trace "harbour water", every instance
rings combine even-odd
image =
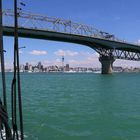
[[[118,73],[110,75],[93,74],[91,73],[87,74],[79,73],[68,74],[58,73],[46,74],[48,73],[22,73],[21,76],[22,89],[23,103],[24,125],[25,134],[27,140],[140,140],[140,73]],[[10,85],[12,77],[10,73],[6,75],[7,80],[8,98],[10,94]]]

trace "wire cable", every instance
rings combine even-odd
[[[14,40],[14,73],[11,89],[11,97],[12,95],[11,99],[12,109],[11,107],[12,111],[12,117],[13,133],[13,139],[15,139],[19,140],[18,128],[17,123],[17,98],[18,100],[19,117],[20,135],[21,140],[25,139],[24,138],[23,130],[23,126],[22,109],[22,104],[21,91],[20,78],[19,61],[19,55],[18,38],[18,13],[17,0],[14,0],[14,13],[15,17],[14,21],[15,25]]]

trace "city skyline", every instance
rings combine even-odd
[[[78,22],[89,25],[94,26],[99,29],[103,30],[116,35],[118,37],[127,40],[131,42],[140,43],[140,38],[138,30],[139,25],[140,21],[139,16],[139,8],[138,6],[140,3],[138,0],[135,1],[135,3],[129,0],[128,1],[124,0],[116,1],[107,0],[106,2],[100,0],[98,1],[94,1],[90,0],[86,1],[82,1],[77,0],[77,1],[71,0],[73,1],[67,3],[66,4],[64,0],[60,0],[58,3],[56,0],[50,1],[52,0],[37,2],[31,0],[29,1],[23,1],[26,3],[26,7],[22,9],[34,13],[63,18],[65,19],[69,19],[75,22]],[[67,43],[59,42],[44,40],[39,40],[20,38],[19,43],[20,47],[25,46],[27,47],[24,49],[20,49],[20,63],[24,63],[28,61],[35,63],[39,61],[47,65],[51,64],[54,65],[60,63],[62,53],[64,53],[66,62],[73,66],[81,66],[100,67],[101,64],[98,60],[98,54],[92,49],[86,46],[82,46],[80,45]],[[13,63],[12,61],[13,55],[13,49],[11,49],[13,46],[13,37],[4,37],[4,46],[6,51],[5,55],[6,61],[6,67],[12,67]],[[122,66],[126,67],[127,66],[140,67],[139,62],[120,60],[116,60],[114,63],[115,66]],[[12,1],[3,1],[3,9],[9,9],[14,7]],[[35,7],[39,4],[41,8],[42,6],[42,10],[40,11]],[[133,11],[128,10],[133,8]],[[78,6],[80,1],[80,7]],[[125,5],[127,1],[127,6]]]
[[[61,72],[70,73],[101,73],[101,67],[84,67],[80,66],[76,67],[73,67],[68,64],[65,64],[64,60],[65,60],[64,56],[62,56],[60,65],[43,65],[42,62],[39,61],[38,63],[34,64],[34,65],[28,62],[27,62],[24,64],[20,64],[19,70],[21,71],[19,72],[33,73],[44,72],[49,73],[54,72],[58,72],[63,73]],[[139,68],[137,67],[125,67],[117,66],[113,66],[112,68],[113,72],[126,72],[124,73],[128,72],[132,72],[139,73],[140,71],[140,66]],[[6,72],[13,72],[14,69],[12,68],[8,68],[10,69],[6,69]]]

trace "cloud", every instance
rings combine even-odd
[[[66,50],[60,50],[62,49],[59,50],[53,53],[56,55],[59,56],[76,56],[80,53],[74,51]]]
[[[94,53],[84,52],[80,52],[80,54],[84,56],[84,59],[80,60],[76,60],[74,59],[68,60],[68,63],[72,66],[80,66],[78,67],[82,66],[85,67],[83,66],[88,67],[101,67],[101,65],[99,61],[99,56],[96,52]]]
[[[95,57],[99,57],[99,54],[95,51],[90,51],[92,52],[86,51],[83,51],[79,52],[79,55],[81,55],[85,57],[89,57],[94,56]]]
[[[29,52],[29,54],[36,55],[47,55],[47,51],[35,50],[31,50],[33,51]]]
[[[78,52],[78,53],[80,57],[68,59],[65,59],[64,64],[67,65],[65,64],[70,64],[70,67],[101,67],[101,65],[98,58],[98,55],[95,51],[94,53],[88,52]],[[44,66],[49,66],[53,65],[62,66],[62,60],[59,58],[58,58],[54,60],[44,60],[43,63]]]
[[[68,60],[68,64],[69,62],[70,66],[77,67],[101,67],[101,65],[99,61],[97,60],[91,61],[93,60],[84,59],[86,60]]]
[[[82,66],[85,67],[83,66],[88,67],[100,67],[100,63],[98,58],[99,56],[99,54],[97,52],[93,51],[92,52],[86,51],[82,51],[78,52],[67,50],[63,51],[65,50],[59,50],[54,53],[54,54],[58,56],[64,56],[62,55],[67,56],[77,56],[78,54],[78,57],[73,59],[74,58],[65,60],[65,64],[70,64],[70,66],[74,67],[78,67]],[[61,59],[60,62],[56,61],[51,63],[55,63],[56,65],[56,63],[60,65],[62,65]]]
[[[140,65],[139,61],[123,60],[117,59],[113,64],[113,66],[117,66],[126,67],[140,67]]]

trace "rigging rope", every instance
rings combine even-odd
[[[11,130],[8,123],[8,119],[7,110],[6,112],[4,105],[3,107],[2,102],[0,98],[0,127],[1,139],[3,140],[7,139],[5,140],[12,140]],[[4,130],[5,128],[5,132]]]
[[[21,93],[20,78],[19,61],[19,55],[18,38],[18,19],[17,4],[17,0],[14,0],[14,5],[15,21],[15,25],[14,42],[14,74],[12,82],[11,91],[11,103],[12,109],[11,107],[12,113],[12,117],[13,133],[13,139],[15,139],[19,140],[19,136],[21,140],[25,139],[24,138],[23,131],[23,125],[22,110],[22,106]],[[18,100],[19,117],[20,125],[20,137],[18,133],[17,118],[17,98]]]
[[[0,50],[1,68],[2,78],[3,96],[3,103],[0,98],[0,139],[5,140],[22,140],[24,139],[23,130],[23,125],[22,112],[22,108],[21,91],[20,80],[19,61],[19,57],[18,38],[18,23],[17,0],[14,0],[15,21],[15,25],[14,44],[14,74],[11,87],[11,106],[12,122],[12,126],[13,128],[12,133],[8,121],[7,105],[6,94],[6,88],[5,75],[4,58],[3,41],[2,16],[2,0],[0,0]],[[18,133],[17,116],[17,103],[18,101],[18,106],[19,112],[18,110],[20,124],[19,122],[20,130],[20,134]]]

